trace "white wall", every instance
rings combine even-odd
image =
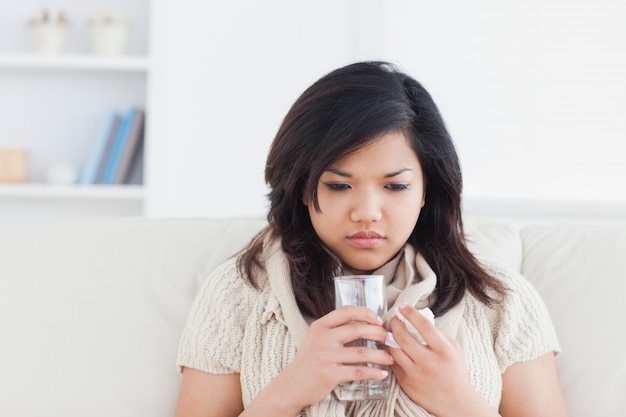
[[[437,2],[389,0],[385,29],[385,52],[388,59],[398,61],[409,72],[424,81],[439,104],[460,150],[468,196],[513,199],[526,198],[552,201],[591,202],[615,201],[626,203],[626,149],[623,144],[626,137],[626,49],[623,44],[626,37],[626,2],[610,0],[527,0],[523,2],[494,0],[441,0]]]
[[[147,214],[151,216],[199,216],[264,215],[265,207],[263,167],[267,150],[285,112],[301,91],[329,70],[357,59],[387,59],[395,62],[427,86],[437,101],[458,145],[465,175],[467,210],[477,217],[493,215],[500,209],[515,216],[588,219],[607,216],[626,221],[626,170],[621,162],[626,153],[619,144],[626,134],[623,116],[626,112],[626,52],[621,42],[626,36],[626,4],[609,0],[532,0],[525,2],[444,0],[436,2],[400,0],[374,1],[234,1],[204,4],[187,0],[177,2],[155,0],[151,51],[154,61],[151,103]]]
[[[153,59],[151,113],[148,129],[150,134],[147,215],[152,216],[222,216],[265,213],[264,161],[270,144],[282,118],[292,103],[304,89],[324,73],[352,60],[355,42],[352,32],[353,6],[351,2],[326,0],[313,2],[300,0],[259,2],[255,1],[199,2],[188,0],[173,2],[155,0],[151,52]]]

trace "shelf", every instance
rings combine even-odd
[[[51,56],[32,54],[5,54],[0,54],[0,68],[31,69],[62,70],[82,70],[136,72],[147,72],[150,64],[148,56],[131,56],[109,57],[93,55],[77,55],[63,54]]]
[[[71,199],[78,200],[82,199],[97,200],[125,200],[129,201],[134,200],[141,201],[144,197],[144,187],[137,185],[54,185],[30,183],[32,184],[0,184],[0,199],[5,198],[21,198],[36,199],[40,198],[53,199]]]

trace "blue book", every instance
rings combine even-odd
[[[132,106],[125,115],[122,121],[114,141],[110,156],[107,162],[106,168],[102,180],[102,184],[113,184],[122,156],[122,154],[129,136],[134,119],[136,116],[138,108],[136,106]]]
[[[94,184],[102,184],[102,180],[109,160],[114,143],[122,121],[122,114],[116,113],[114,125],[112,127],[109,133],[106,145],[104,151],[100,160]]]
[[[120,160],[113,182],[115,184],[126,184],[134,158],[138,151],[143,145],[144,127],[144,123],[145,113],[143,108],[138,108],[132,123]]]
[[[115,128],[116,121],[120,118],[114,110],[108,110],[106,113],[92,147],[91,151],[79,178],[78,183],[84,185],[96,183],[97,170],[105,152],[105,149],[111,133]]]

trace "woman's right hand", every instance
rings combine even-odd
[[[307,406],[321,401],[341,382],[372,379],[384,379],[386,375],[378,368],[349,364],[372,363],[383,365],[391,365],[393,360],[390,354],[382,350],[359,347],[345,347],[344,344],[357,339],[366,339],[384,343],[387,333],[381,320],[370,310],[364,307],[347,306],[331,312],[312,323],[297,352],[293,361],[257,395],[255,399],[244,409],[239,374],[216,375],[192,369],[185,369],[175,416],[187,416],[202,415],[270,417],[281,416],[296,416]]]
[[[387,334],[382,320],[372,311],[364,307],[354,306],[345,306],[331,312],[312,323],[296,354],[293,362],[284,369],[274,382],[282,385],[285,398],[290,398],[295,409],[300,410],[305,407],[323,400],[339,383],[357,380],[380,380],[385,378],[387,374],[378,368],[359,365],[365,363],[372,363],[382,365],[393,365],[393,359],[390,354],[383,350],[360,347],[345,347],[344,344],[357,339],[368,339],[384,345]]]

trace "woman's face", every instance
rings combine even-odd
[[[312,202],[306,202],[314,230],[327,247],[354,273],[365,273],[375,270],[390,260],[405,244],[413,230],[425,201],[422,169],[417,157],[404,135],[399,132],[389,132],[364,149],[344,157],[328,168],[321,176],[317,188],[320,211],[316,211]]]

